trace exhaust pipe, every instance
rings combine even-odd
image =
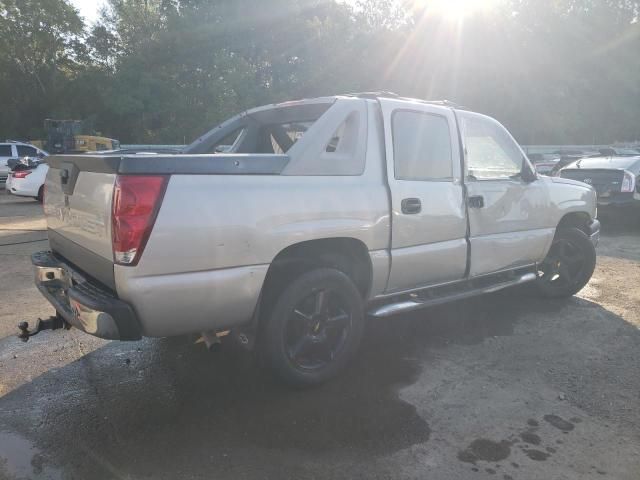
[[[200,338],[194,343],[204,343],[207,349],[212,352],[216,352],[220,350],[222,345],[221,338],[229,334],[229,330],[220,332],[210,331],[202,332]]]

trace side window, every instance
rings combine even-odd
[[[32,157],[37,155],[37,152],[35,148],[29,146],[21,145],[17,145],[17,152],[19,157],[23,157],[28,156]]]
[[[11,145],[0,145],[0,157],[10,157],[12,156],[12,152]]]
[[[518,146],[506,130],[498,123],[485,118],[468,115],[463,115],[462,120],[464,140],[466,152],[466,175],[472,179],[498,179],[509,178],[521,173],[524,157]]]
[[[452,178],[452,156],[451,139],[448,121],[445,117],[432,114],[401,110],[394,113],[392,119],[392,129],[395,179],[404,180],[446,180]]]

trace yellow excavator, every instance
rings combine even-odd
[[[73,153],[81,153],[93,151],[116,150],[120,148],[120,141],[97,135],[87,134],[87,123],[80,120],[65,120],[45,119],[44,123],[44,127],[46,138],[43,140],[34,140],[29,143],[52,154]]]

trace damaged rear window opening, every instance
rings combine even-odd
[[[334,103],[333,99],[321,102],[304,102],[264,107],[247,111],[229,119],[196,140],[185,149],[184,153],[195,154],[228,153],[263,154],[283,154],[289,151],[293,145],[303,137],[306,132]]]

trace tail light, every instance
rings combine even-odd
[[[630,172],[626,171],[625,170],[621,186],[621,192],[632,192],[635,190],[635,186],[636,180],[634,174]]]
[[[33,172],[30,170],[20,170],[18,171],[14,171],[12,174],[12,176],[15,180],[15,178],[20,179],[24,178],[31,174]]]
[[[114,187],[112,207],[112,245],[115,263],[125,265],[137,265],[152,229],[167,185],[168,176],[122,176],[118,175]]]

